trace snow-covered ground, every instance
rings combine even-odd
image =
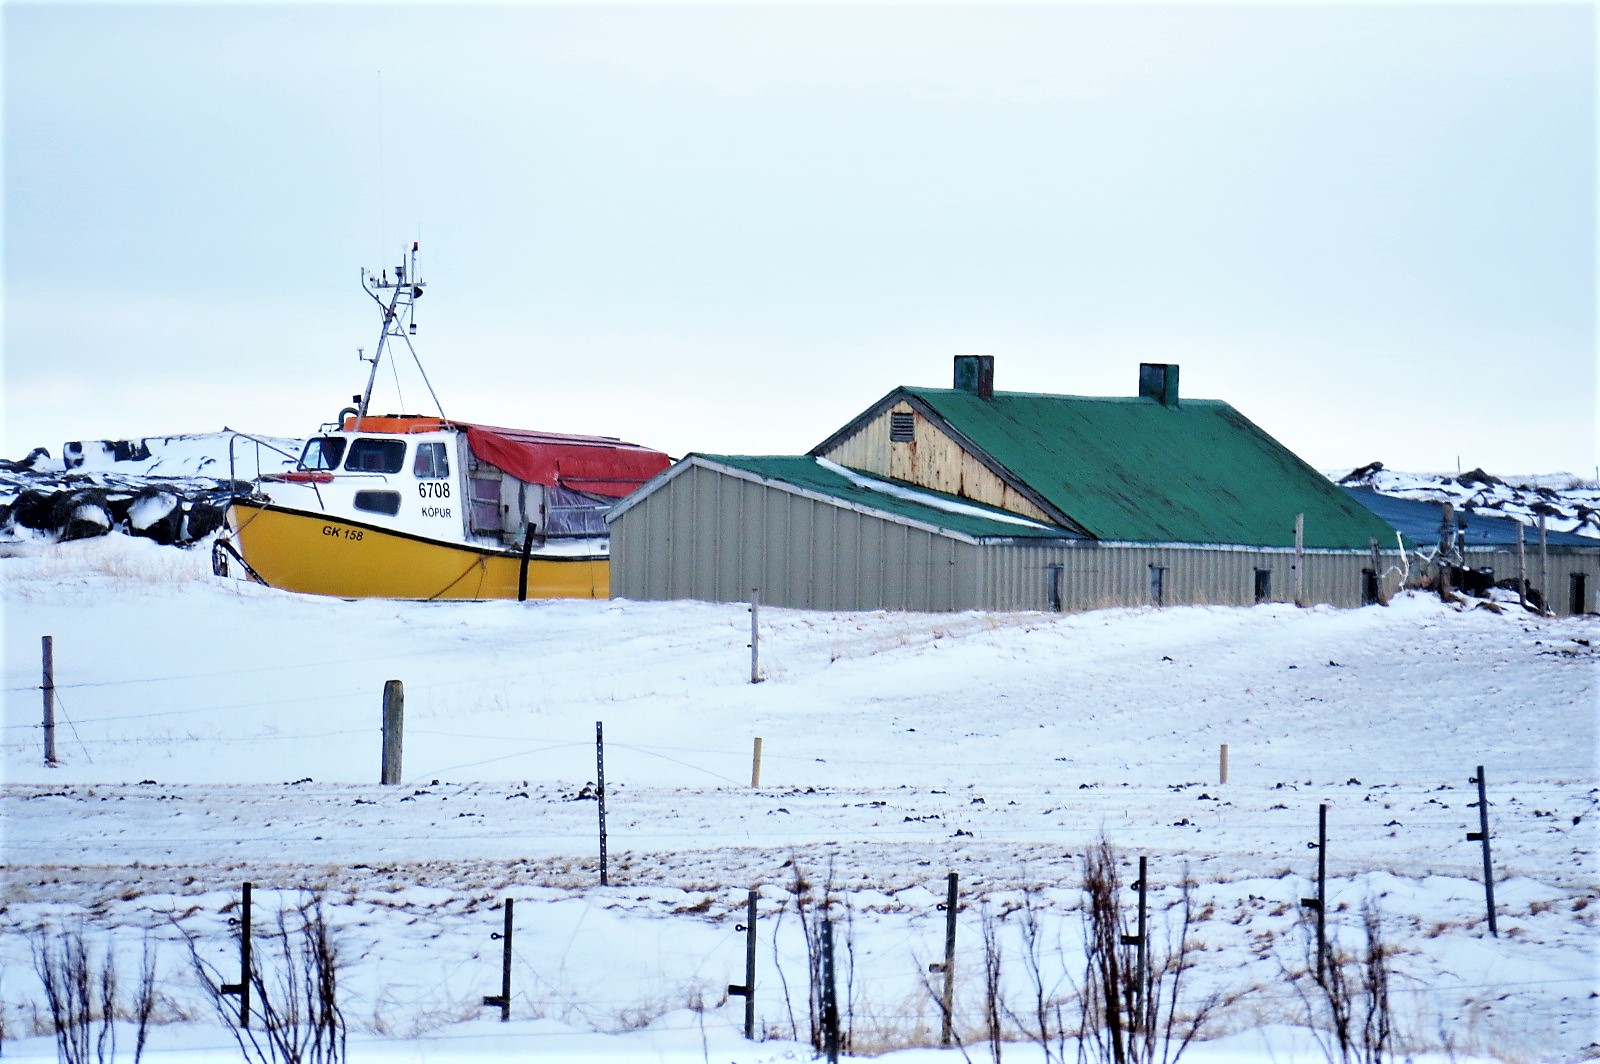
[[[186,940],[231,980],[241,882],[253,882],[257,932],[316,890],[336,931],[353,1060],[577,1059],[747,1062],[806,1059],[807,954],[799,913],[831,899],[852,1048],[901,1062],[988,1059],[982,1037],[985,921],[997,940],[1014,1038],[1034,1013],[1030,958],[1038,958],[1046,987],[1068,997],[1082,979],[1082,855],[1103,835],[1121,852],[1125,884],[1147,856],[1157,944],[1192,878],[1197,951],[1181,999],[1227,998],[1185,1061],[1324,1060],[1290,973],[1307,962],[1300,900],[1315,893],[1318,806],[1328,805],[1329,930],[1354,946],[1363,904],[1376,905],[1394,960],[1393,1003],[1405,1047],[1423,1060],[1563,1061],[1600,1053],[1596,618],[1550,619],[1404,596],[1387,608],[1113,610],[1074,615],[760,613],[761,684],[750,684],[750,613],[737,605],[626,602],[444,603],[349,602],[302,597],[211,577],[208,553],[117,537],[30,547],[0,562],[5,621],[0,986],[7,1059],[53,1059],[32,952],[45,935],[81,927],[98,955],[110,942],[126,970],[152,942],[162,998],[147,1060],[239,1059],[194,977]],[[927,966],[943,956],[946,875],[960,875],[955,1022],[966,1049],[934,1050],[940,1026]],[[379,786],[382,691],[390,678],[405,683],[404,784]],[[757,1043],[741,1036],[745,895],[758,889]],[[1474,776],[1481,764],[1488,784],[1499,937],[1487,931]],[[40,662],[42,635],[53,637],[59,766],[42,765]],[[511,1024],[480,1003],[500,987],[502,898],[516,899]],[[599,882],[596,722],[604,722],[609,886]],[[1006,1060],[1046,1060],[1043,1047],[1015,1042]],[[750,786],[755,738],[763,739],[760,786]]]

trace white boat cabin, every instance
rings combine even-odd
[[[347,418],[343,429],[309,439],[296,470],[263,478],[260,488],[274,506],[337,517],[427,539],[506,549],[521,549],[530,536],[540,546],[604,552],[608,532],[602,516],[611,505],[668,464],[667,456],[614,439],[509,430],[422,417],[388,417]]]

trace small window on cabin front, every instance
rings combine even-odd
[[[386,491],[357,491],[354,497],[353,504],[356,509],[390,516],[396,515],[400,507],[401,496],[398,492]]]
[[[441,442],[425,442],[418,445],[413,465],[414,476],[420,479],[445,479],[449,477],[449,467],[445,444]]]
[[[346,441],[339,437],[318,437],[308,441],[299,464],[300,470],[336,470],[343,455]]]
[[[403,468],[406,446],[404,440],[393,439],[358,438],[351,443],[345,465],[346,471],[385,473],[399,473]]]
[[[890,436],[891,442],[913,442],[915,437],[915,413],[895,411],[891,413]]]

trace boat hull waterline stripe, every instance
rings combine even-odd
[[[519,552],[494,551],[426,539],[331,515],[306,513],[238,499],[228,509],[228,524],[251,566],[269,586],[297,592],[347,598],[456,599],[473,600],[518,598],[523,560]],[[609,598],[609,559],[605,557],[547,557],[534,553],[527,562],[527,598]]]

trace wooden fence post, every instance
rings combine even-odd
[[[1305,608],[1306,604],[1304,571],[1305,563],[1304,536],[1304,513],[1297,513],[1294,526],[1295,546],[1294,579],[1294,600],[1297,607]]]
[[[46,635],[41,637],[42,647],[42,668],[44,763],[48,768],[58,765],[55,738],[54,706],[55,698],[55,690],[53,670],[53,636]]]
[[[1553,614],[1550,591],[1548,585],[1548,560],[1547,527],[1546,514],[1540,513],[1538,527],[1539,535],[1539,590],[1541,598],[1541,613],[1547,615]]]
[[[404,700],[403,685],[400,680],[389,680],[385,683],[383,699],[382,749],[381,785],[396,785],[400,783],[402,774],[403,735],[403,706]]]
[[[1226,785],[1229,781],[1229,744],[1225,743],[1220,745],[1219,758],[1219,782]]]
[[[762,737],[754,737],[753,748],[751,783],[752,789],[759,787],[762,755],[763,741]]]
[[[1527,603],[1527,590],[1525,544],[1525,533],[1523,523],[1518,520],[1517,525],[1518,578],[1519,605],[1526,609]]]
[[[751,618],[751,684],[762,683],[759,662],[759,615],[760,597],[759,588],[754,588],[751,592],[750,614]]]

